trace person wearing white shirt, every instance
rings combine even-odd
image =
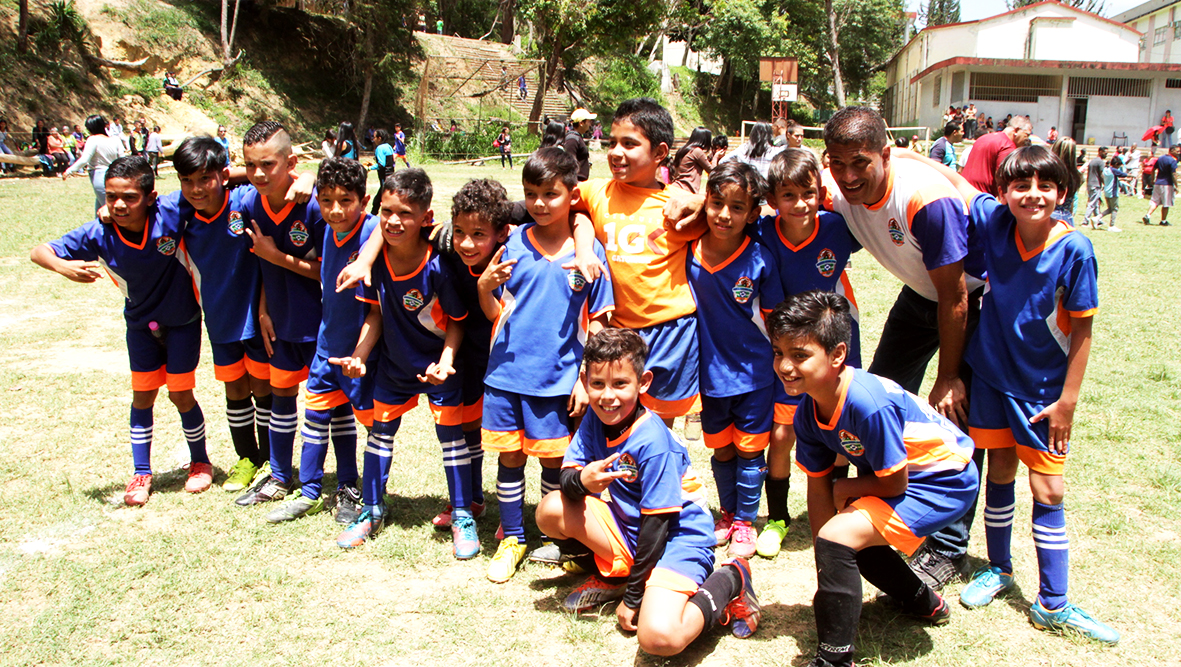
[[[83,168],[88,167],[95,194],[95,211],[105,205],[105,175],[108,166],[123,154],[122,142],[118,139],[108,135],[107,124],[103,116],[95,114],[87,118],[84,126],[90,134],[86,142],[82,155],[62,173],[63,180],[72,174],[80,172]]]

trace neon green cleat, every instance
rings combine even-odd
[[[244,490],[251,484],[258,469],[249,458],[242,458],[230,469],[228,477],[222,486],[223,490],[230,492],[236,492]]]
[[[785,520],[778,520],[776,521],[768,521],[758,538],[756,544],[756,550],[759,556],[766,558],[775,558],[782,548],[782,544],[788,532],[788,526]]]
[[[502,540],[487,570],[487,578],[494,583],[505,583],[512,578],[526,554],[526,545],[513,535]]]

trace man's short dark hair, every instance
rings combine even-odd
[[[524,165],[522,171],[522,179],[524,183],[539,187],[552,180],[559,179],[570,190],[578,185],[578,161],[561,147],[553,146],[537,150],[529,158]]]
[[[105,174],[105,182],[117,178],[129,179],[135,182],[137,187],[146,195],[154,190],[154,174],[151,166],[143,156],[125,156],[117,159],[109,165]]]
[[[626,120],[638,128],[651,144],[653,149],[663,142],[670,150],[674,143],[674,128],[672,118],[668,111],[653,98],[643,97],[629,99],[620,104],[613,117],[613,123]]]
[[[360,199],[364,199],[366,192],[367,170],[356,160],[338,157],[331,157],[323,160],[319,166],[315,186],[318,191],[338,187],[355,194]]]
[[[953,121],[946,124],[943,130],[943,137],[949,137],[957,131],[961,130],[961,124]]]
[[[398,171],[386,178],[378,194],[379,199],[387,192],[393,193],[406,202],[418,206],[425,210],[430,207],[433,197],[433,188],[429,177],[424,170],[417,168],[410,168]]]
[[[881,151],[887,144],[886,123],[878,112],[868,107],[849,106],[841,109],[825,124],[824,138],[826,145],[862,146],[875,151]]]
[[[1016,180],[1030,178],[1036,174],[1039,180],[1055,182],[1060,193],[1066,193],[1073,183],[1067,166],[1049,147],[1037,145],[1018,148],[1010,153],[997,168],[995,175],[995,181],[998,191],[1004,192],[1009,185]]]
[[[475,214],[490,224],[497,233],[507,227],[511,220],[512,204],[509,200],[504,186],[496,180],[486,178],[470,180],[453,196],[451,213],[452,221],[461,214]]]
[[[228,167],[228,153],[224,146],[208,135],[200,135],[186,138],[177,148],[173,157],[173,164],[179,176],[188,176],[199,172],[210,171],[220,171]]]
[[[283,125],[275,121],[262,121],[251,127],[244,135],[243,142],[245,146],[251,146],[264,144],[280,132],[286,132]]]
[[[586,344],[583,353],[583,358],[588,370],[592,363],[610,363],[625,360],[630,363],[638,379],[642,377],[649,350],[648,346],[642,338],[633,330],[610,327],[602,330],[590,338]]]
[[[766,182],[756,169],[745,163],[737,160],[730,160],[719,165],[710,172],[706,186],[706,192],[714,196],[721,196],[721,189],[728,185],[734,185],[745,191],[752,200],[752,207],[757,209],[760,201],[767,193],[767,186]]]
[[[845,297],[832,292],[816,290],[794,294],[776,306],[767,318],[766,324],[772,341],[785,337],[790,340],[809,339],[816,341],[827,353],[831,353],[842,343],[849,346],[851,331],[851,320],[848,302]]]
[[[813,152],[807,149],[789,147],[782,151],[772,159],[768,171],[768,184],[771,197],[775,196],[779,187],[788,184],[801,188],[805,188],[811,185],[819,189],[821,185],[821,165]]]

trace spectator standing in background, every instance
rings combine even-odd
[[[1100,217],[1100,211],[1103,201],[1103,171],[1105,167],[1107,148],[1100,146],[1097,151],[1097,156],[1088,161],[1085,166],[1087,193],[1087,206],[1084,217],[1084,225],[1088,224],[1094,229],[1099,229],[1102,225]]]
[[[1032,132],[1032,127],[1028,119],[1023,116],[1016,116],[1011,119],[1008,126],[1001,132],[990,133],[975,142],[962,174],[976,189],[994,196],[998,194],[994,181],[996,169],[1010,152],[1027,142]]]
[[[79,172],[83,168],[89,168],[92,185],[95,193],[95,211],[105,205],[105,175],[108,166],[122,155],[123,147],[122,142],[107,134],[107,122],[102,116],[95,114],[86,119],[85,126],[90,135],[85,143],[84,150],[77,160],[62,173],[63,180],[71,174]]]
[[[336,132],[331,129],[327,129],[325,136],[321,146],[324,158],[330,158],[335,156],[336,143],[337,137]]]
[[[1170,224],[1167,220],[1168,212],[1173,203],[1175,188],[1175,174],[1178,164],[1177,159],[1181,154],[1181,146],[1175,145],[1170,148],[1169,152],[1156,159],[1154,165],[1155,178],[1149,210],[1142,220],[1145,225],[1150,224],[1153,212],[1159,207],[1162,211],[1160,226],[1169,226]]]
[[[571,128],[567,132],[563,144],[564,149],[570,155],[575,158],[578,163],[578,178],[579,182],[588,180],[591,166],[589,158],[589,152],[584,137],[597,115],[589,112],[585,109],[579,108],[574,111],[570,117]]]
[[[512,140],[510,130],[508,126],[503,126],[500,133],[494,142],[494,146],[499,149],[501,158],[502,170],[506,168],[505,164],[507,160],[507,169],[513,169]]]
[[[344,158],[357,160],[357,152],[356,139],[352,123],[346,121],[340,124],[337,134],[337,141],[334,156]]]
[[[975,139],[977,135],[978,119],[978,112],[973,102],[968,105],[963,126],[965,138],[970,139]]]
[[[703,173],[711,171],[717,163],[717,159],[712,147],[712,133],[704,127],[700,126],[694,129],[685,145],[677,151],[670,168],[673,184],[695,195],[699,191]]]
[[[1052,126],[1046,137],[1047,142],[1052,143],[1058,140],[1058,132],[1055,127]]]
[[[520,100],[526,99],[527,95],[527,88],[526,79],[524,73],[521,73],[518,78],[517,84],[518,86],[518,95]]]
[[[929,153],[930,158],[953,169],[958,169],[954,144],[963,139],[964,133],[959,124],[953,121],[946,124],[943,131],[943,136],[934,142]]]
[[[787,135],[788,123],[784,118],[777,118],[772,124],[772,145],[776,147],[786,147],[788,143]]]
[[[227,155],[229,152],[229,143],[227,135],[227,128],[223,125],[219,125],[214,138],[217,143],[227,150]]]
[[[158,125],[153,127],[148,135],[145,145],[145,154],[155,176],[159,177],[158,167],[162,150],[162,141],[160,135],[160,128]]]
[[[798,122],[794,120],[788,120],[786,123],[786,131],[785,135],[786,141],[786,147],[793,148],[801,148],[804,135],[804,127]]]
[[[1081,184],[1081,175],[1078,168],[1068,168],[1077,163],[1076,145],[1073,139],[1069,137],[1062,137],[1052,145],[1052,151],[1068,166],[1067,173],[1069,181],[1062,204],[1057,205],[1051,217],[1065,222],[1074,228],[1074,214],[1076,203],[1076,196]]]
[[[1169,149],[1175,144],[1173,136],[1174,130],[1174,120],[1171,114],[1171,109],[1166,111],[1160,122],[1161,130],[1159,135],[1161,144],[1164,148]]]
[[[734,160],[748,164],[766,178],[773,158],[784,151],[786,147],[775,147],[772,143],[772,128],[770,124],[763,122],[754,123],[747,141],[732,153],[724,157],[721,161]]]

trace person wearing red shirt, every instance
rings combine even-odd
[[[977,140],[970,151],[961,175],[979,191],[989,193],[994,196],[998,194],[994,182],[994,175],[997,167],[1011,151],[1025,144],[1032,133],[1032,127],[1029,119],[1023,116],[1014,116],[1003,131],[990,133]]]

